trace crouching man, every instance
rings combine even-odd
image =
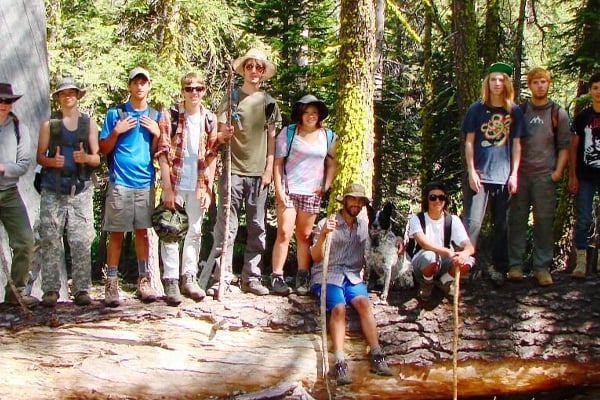
[[[448,198],[445,186],[441,181],[434,181],[427,184],[422,191],[421,212],[412,216],[409,222],[409,238],[414,240],[416,246],[413,253],[409,244],[407,251],[412,252],[412,263],[415,273],[420,280],[419,297],[424,301],[428,300],[431,296],[434,285],[434,278],[439,281],[439,286],[446,295],[452,295],[454,291],[454,278],[458,269],[465,274],[469,272],[474,263],[473,255],[475,251],[473,246],[459,217],[447,213]]]
[[[365,193],[365,188],[359,184],[349,184],[337,199],[342,205],[342,210],[335,215],[321,220],[318,224],[314,237],[315,241],[311,249],[311,254],[314,261],[311,290],[320,299],[326,236],[331,232],[331,245],[328,266],[326,294],[326,310],[330,313],[329,327],[332,343],[332,348],[336,361],[334,369],[337,385],[344,385],[352,382],[345,359],[344,346],[346,323],[346,307],[349,302],[359,314],[362,331],[369,349],[370,371],[379,375],[391,376],[392,372],[388,367],[379,344],[375,318],[368,297],[367,287],[361,274],[365,264],[365,247],[368,239],[368,220],[356,218],[362,209],[370,200]]]

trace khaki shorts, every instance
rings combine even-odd
[[[122,186],[109,183],[105,204],[105,214],[103,224],[103,230],[110,232],[129,232],[135,229],[144,229],[152,227],[152,222],[151,217],[154,210],[154,191],[152,186],[139,189],[129,188]]]

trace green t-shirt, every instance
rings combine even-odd
[[[267,149],[267,124],[274,124],[278,128],[281,124],[281,114],[276,103],[270,119],[266,122],[265,110],[267,98],[273,100],[262,91],[249,95],[238,89],[239,102],[237,104],[237,109],[241,122],[242,130],[240,131],[236,123],[232,122],[234,129],[234,133],[231,139],[231,147],[232,173],[245,176],[261,176],[265,170]],[[227,98],[224,98],[218,109],[218,122],[227,123]]]

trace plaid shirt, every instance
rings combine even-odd
[[[158,158],[162,154],[166,154],[170,167],[170,174],[172,187],[176,188],[181,179],[181,173],[183,165],[184,154],[186,149],[186,122],[184,104],[180,103],[178,109],[178,119],[176,132],[172,135],[171,120],[171,113],[167,110],[162,110],[159,125],[161,136],[159,141],[158,150],[154,157]],[[217,155],[217,127],[216,118],[212,113],[201,106],[201,130],[200,141],[198,151],[198,174],[197,189],[198,193],[210,191],[209,172],[208,166]],[[211,116],[215,122],[212,132],[206,132],[206,117],[207,113]]]
[[[347,278],[350,283],[355,284],[362,282],[362,271],[365,264],[365,248],[368,238],[368,221],[362,218],[357,218],[351,230],[346,223],[339,211],[336,216],[337,222],[335,230],[331,232],[331,244],[327,277],[327,283],[342,287],[343,279]],[[313,264],[312,271],[312,284],[321,284],[323,265],[323,261]],[[327,220],[324,217],[318,224],[314,236],[314,246],[322,228]]]

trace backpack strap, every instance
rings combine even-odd
[[[444,247],[449,248],[450,248],[451,239],[452,225],[452,218],[451,214],[444,212]]]
[[[20,134],[19,120],[17,116],[11,111],[8,115],[12,117],[13,121],[14,128],[17,141],[17,145],[18,143],[19,145],[21,137]]]
[[[287,148],[286,155],[284,158],[286,161],[289,156],[291,151],[292,143],[296,133],[296,124],[289,124],[287,128],[286,144]]]

